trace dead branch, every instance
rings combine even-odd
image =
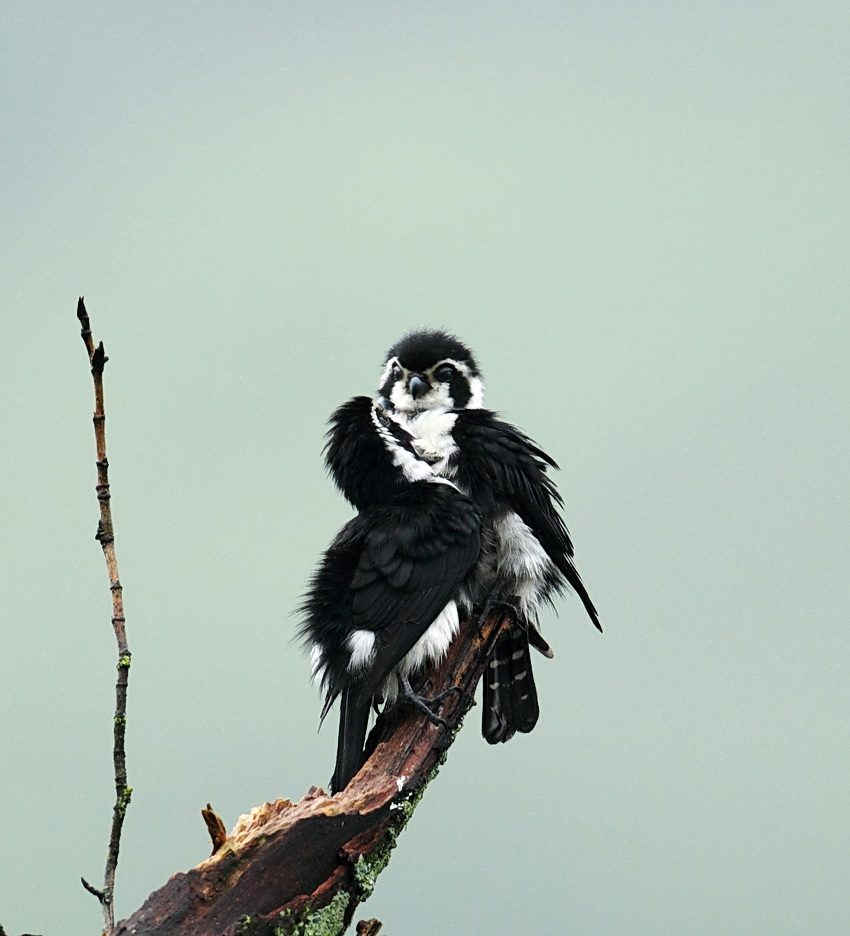
[[[382,923],[378,920],[373,918],[373,919],[359,921],[356,927],[356,936],[377,936],[382,927]]]
[[[208,803],[206,808],[202,809],[201,813],[207,827],[212,843],[212,850],[211,854],[214,855],[225,843],[227,839],[227,833],[223,821],[213,810],[211,804]]]
[[[102,906],[104,921],[104,936],[109,936],[114,928],[114,887],[123,823],[132,790],[127,784],[125,745],[127,689],[131,657],[126,637],[122,587],[120,582],[115,551],[106,447],[103,372],[107,358],[102,342],[94,346],[90,324],[83,297],[79,297],[77,315],[81,325],[81,333],[88,354],[95,391],[95,408],[93,418],[96,443],[97,495],[100,506],[100,517],[95,538],[100,542],[106,562],[112,597],[112,623],[118,649],[116,696],[113,736],[113,760],[116,795],[104,877],[103,889],[97,889],[82,878],[83,887],[98,898]]]
[[[430,677],[430,691],[435,694],[454,685],[461,691],[447,700],[442,713],[449,723],[450,731],[437,728],[420,713],[402,705],[380,716],[369,738],[370,758],[345,790],[333,796],[314,786],[298,804],[281,798],[241,817],[224,843],[207,859],[189,872],[176,874],[133,915],[118,924],[114,936],[271,936],[275,934],[340,934],[350,925],[357,906],[371,894],[376,880],[427,785],[439,769],[468,709],[492,648],[506,621],[494,616],[479,628],[468,623],[455,639],[444,662]]]

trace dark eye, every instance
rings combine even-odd
[[[455,368],[450,365],[441,365],[434,373],[434,377],[436,381],[442,383],[451,381],[456,372]]]
[[[399,363],[397,361],[392,364],[391,373],[394,380],[400,377],[402,373],[402,369]]]

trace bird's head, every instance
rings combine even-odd
[[[483,382],[472,352],[455,336],[441,330],[417,330],[407,334],[388,351],[379,387],[379,401],[388,408],[408,413],[437,409],[481,408],[483,404]]]

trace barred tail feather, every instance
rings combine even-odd
[[[487,663],[483,681],[482,735],[488,743],[495,744],[509,740],[514,733],[510,726],[510,705],[511,699],[509,689],[509,662],[510,654],[507,648],[510,642],[508,634],[498,639],[491,657]]]
[[[513,627],[498,640],[485,672],[482,720],[482,736],[491,744],[507,742],[518,731],[522,733],[530,732],[536,725],[539,715],[538,699],[532,671],[528,635],[521,624]]]

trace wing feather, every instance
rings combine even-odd
[[[471,500],[449,485],[416,482],[390,506],[374,512],[351,587],[353,592],[353,627],[376,632],[375,667],[364,682],[363,693],[373,693],[452,599],[477,560],[480,544],[479,516]]]
[[[550,466],[557,469],[557,463],[519,429],[501,420],[491,411],[480,409],[459,411],[453,432],[461,455],[457,463],[459,483],[486,512],[504,505],[517,514],[529,528],[569,586],[578,594],[595,626],[600,629],[598,614],[573,563],[574,548],[567,527],[558,509],[564,502],[547,470]]]

